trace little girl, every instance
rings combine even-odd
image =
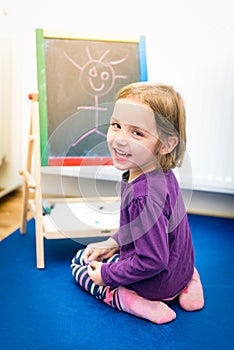
[[[176,314],[169,306],[169,301],[177,297],[182,308],[188,311],[201,310],[204,305],[203,290],[198,272],[194,266],[194,253],[190,229],[181,191],[175,176],[171,169],[182,164],[186,141],[185,121],[186,117],[182,98],[171,86],[139,82],[131,84],[121,89],[117,96],[107,135],[108,146],[112,157],[114,166],[123,172],[121,186],[120,226],[118,231],[106,241],[90,244],[84,249],[78,251],[72,262],[72,273],[77,283],[90,293],[107,304],[117,309],[159,324],[167,323],[176,318]]]

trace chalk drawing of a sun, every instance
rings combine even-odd
[[[95,128],[89,131],[82,135],[79,139],[74,142],[72,146],[76,145],[83,139],[89,135],[94,132],[106,138],[106,134],[102,133],[98,128],[98,112],[102,110],[106,110],[106,108],[100,108],[99,103],[98,97],[107,95],[111,91],[115,84],[116,79],[125,79],[129,76],[123,75],[116,75],[113,66],[121,63],[125,61],[128,56],[126,56],[118,60],[108,62],[104,61],[104,60],[111,50],[106,50],[103,54],[99,59],[93,59],[91,55],[90,51],[88,47],[86,47],[86,52],[88,59],[87,63],[82,67],[65,52],[64,53],[65,58],[81,71],[80,78],[80,85],[83,91],[89,95],[94,96],[94,106],[78,106],[77,109],[79,110],[83,109],[90,110],[90,109],[95,110]]]

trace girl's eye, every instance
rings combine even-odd
[[[143,135],[143,133],[139,131],[136,130],[132,133],[136,136],[138,136],[142,137]]]
[[[113,128],[117,129],[122,127],[120,127],[120,124],[119,124],[115,122],[116,123],[113,123],[111,124]]]

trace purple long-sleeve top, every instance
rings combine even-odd
[[[152,300],[160,300],[173,297],[185,288],[192,276],[194,267],[194,254],[190,229],[181,191],[174,173],[170,170],[165,172],[155,170],[142,175],[130,182],[127,181],[128,172],[122,175],[121,189],[120,228],[112,237],[118,244],[120,248],[120,257],[117,262],[109,263],[103,263],[101,269],[102,278],[106,285],[113,286],[123,286],[136,291],[139,295]]]

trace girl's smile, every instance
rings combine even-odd
[[[116,148],[113,148],[113,149],[115,153],[115,157],[116,161],[118,158],[118,161],[123,161],[128,160],[126,159],[132,155],[128,153],[120,150]]]

